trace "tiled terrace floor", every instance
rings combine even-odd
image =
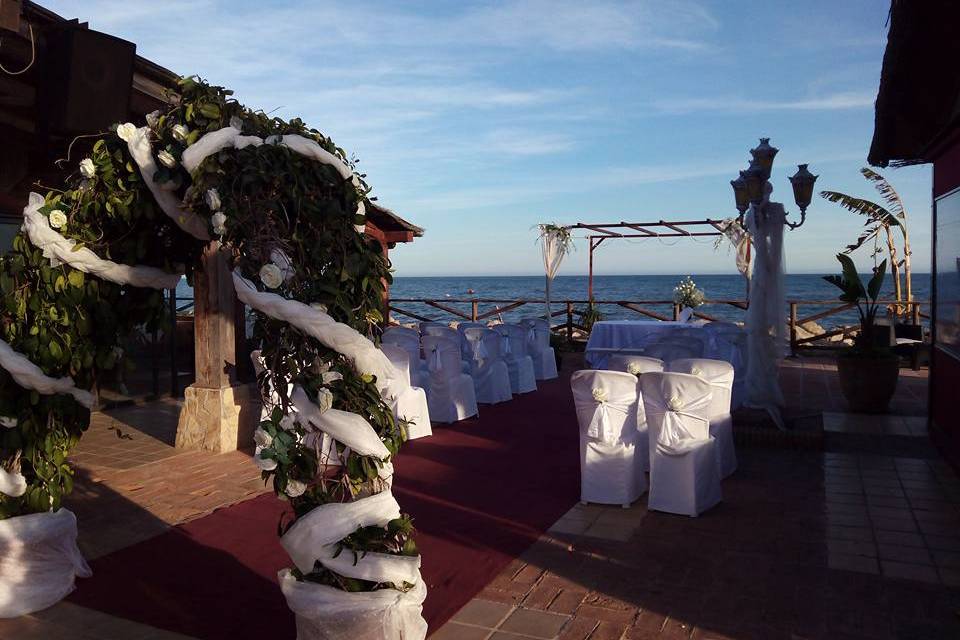
[[[960,486],[955,475],[933,454],[917,416],[926,411],[926,373],[903,370],[891,420],[845,415],[830,362],[805,358],[786,362],[781,373],[790,416],[823,419],[830,436],[827,453],[741,448],[739,471],[723,483],[724,503],[697,519],[647,512],[644,498],[630,509],[577,505],[450,622],[430,637],[442,640],[559,638],[585,640],[660,638],[905,638],[960,638]],[[173,449],[177,402],[145,407],[128,407],[97,416],[74,457],[79,467],[77,489],[67,505],[79,515],[81,549],[90,558],[153,536],[173,525],[265,491],[247,453],[214,454]],[[129,639],[157,640],[183,637],[64,602],[30,616],[0,622],[0,638]],[[896,456],[859,453],[859,438],[894,439]],[[901,442],[913,443],[900,454]]]

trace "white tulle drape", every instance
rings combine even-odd
[[[547,322],[551,322],[551,308],[550,299],[552,282],[556,275],[566,253],[566,245],[563,232],[558,230],[552,230],[541,227],[541,234],[540,238],[545,272],[545,309]]]
[[[176,287],[182,274],[172,274],[157,268],[139,265],[133,266],[102,259],[86,247],[77,248],[75,240],[66,238],[50,226],[49,221],[39,210],[44,204],[44,197],[31,191],[28,200],[28,205],[23,209],[24,221],[22,227],[33,245],[41,250],[53,267],[65,263],[78,270],[121,285],[127,284],[138,287],[160,289],[172,289]]]
[[[785,314],[783,241],[786,211],[781,203],[769,202],[770,187],[768,182],[763,202],[758,206],[752,204],[745,218],[755,251],[752,282],[746,319],[748,358],[745,406],[767,410],[780,429],[785,429],[780,410],[784,400],[779,383],[779,363],[784,354],[785,340]]]

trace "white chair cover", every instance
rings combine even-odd
[[[422,327],[421,336],[442,336],[456,341],[459,343],[460,338],[457,330],[445,325],[433,324]]]
[[[664,362],[657,358],[632,354],[616,354],[609,357],[607,365],[609,370],[636,374],[632,369],[641,374],[651,372],[659,372],[664,370]]]
[[[477,404],[473,380],[470,375],[463,373],[459,343],[442,336],[434,336],[426,335],[422,340],[430,377],[428,397],[429,414],[432,420],[444,423],[456,422],[478,414]]]
[[[733,421],[731,415],[731,401],[734,378],[734,369],[730,363],[718,360],[704,359],[684,359],[668,363],[667,371],[695,375],[710,383],[712,390],[712,400],[708,411],[710,423],[710,435],[714,437],[719,458],[721,477],[725,478],[733,473],[737,467],[737,460],[733,435]]]
[[[710,384],[696,376],[688,374],[651,372],[640,377],[640,385],[647,418],[650,442],[650,491],[648,502],[648,509],[692,516],[696,516],[720,502],[721,494],[719,465],[714,437],[710,436],[708,413],[712,396]]]
[[[527,353],[527,342],[529,331],[527,327],[517,325],[501,324],[491,328],[504,337],[502,345],[501,354],[508,367],[512,392],[516,394],[528,393],[537,390],[533,360]]]
[[[626,373],[594,370],[576,371],[570,379],[580,431],[581,477],[581,501],[628,506],[642,495],[647,489],[643,457],[642,434],[636,429],[637,385],[635,376]]]
[[[550,337],[551,333],[549,324],[544,318],[528,319],[526,323],[532,331],[532,335],[528,336],[530,339],[528,343],[529,353],[533,361],[536,380],[545,380],[557,378],[558,374],[554,349],[550,345]]]
[[[406,351],[400,346],[383,343],[380,348],[388,358],[403,374],[408,387],[401,392],[390,404],[396,420],[404,419],[408,421],[408,439],[411,440],[432,435],[426,391],[420,387],[411,385],[411,377],[409,357]]]
[[[735,375],[732,396],[732,408],[737,408],[743,404],[747,364],[747,333],[734,325],[734,328],[721,327],[710,332],[711,350],[711,358],[727,361],[733,366]]]
[[[425,361],[421,357],[420,337],[416,330],[403,327],[391,327],[384,331],[381,343],[399,346],[407,352],[410,365],[411,384],[421,387],[426,388],[428,381]]]
[[[445,323],[434,321],[422,321],[418,323],[419,334],[423,335],[427,335],[425,329],[432,326],[447,327],[449,326]]]
[[[456,328],[459,335],[462,352],[462,356],[465,361],[471,360],[469,347],[463,333],[468,329],[475,328],[486,328],[486,324],[481,322],[465,321],[459,323]]]
[[[702,341],[691,339],[676,340],[672,339],[664,339],[656,342],[645,348],[643,352],[646,356],[658,359],[667,362],[678,359],[691,358],[699,358],[703,356],[704,346]]]
[[[512,395],[508,368],[500,354],[500,345],[503,339],[498,333],[485,328],[475,327],[464,330],[463,335],[466,343],[476,395],[478,402],[492,404],[512,400]]]
[[[637,376],[652,372],[660,372],[664,370],[664,361],[655,358],[632,354],[616,354],[611,356],[608,361],[608,370],[625,372]],[[645,470],[649,472],[649,437],[645,411],[641,394],[638,399],[637,418],[638,429],[642,436],[641,443]],[[638,394],[640,393],[638,379]]]

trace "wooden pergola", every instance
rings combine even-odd
[[[723,220],[707,219],[689,220],[642,222],[588,223],[579,222],[575,224],[564,226],[566,230],[586,229],[589,245],[588,299],[593,301],[593,258],[595,250],[607,239],[637,239],[723,236]],[[748,245],[748,259],[750,255],[750,249]]]

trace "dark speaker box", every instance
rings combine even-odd
[[[43,110],[50,132],[74,134],[96,133],[104,130],[113,123],[127,121],[136,49],[135,44],[112,36],[76,26],[50,30],[46,35],[46,49],[43,61],[44,75],[42,98]]]

